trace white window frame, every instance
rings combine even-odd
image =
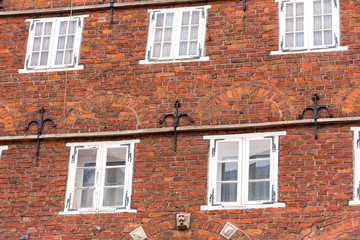
[[[332,8],[332,44],[328,45],[314,46],[313,31],[313,4],[314,0],[274,0],[278,3],[279,25],[279,51],[271,51],[271,55],[292,54],[296,53],[319,52],[342,51],[348,50],[348,46],[340,46],[340,6],[339,0],[331,0]],[[285,12],[286,4],[293,3],[298,3],[303,1],[304,5],[304,47],[299,47],[285,48]]]
[[[136,212],[136,210],[130,208],[131,204],[132,184],[135,144],[141,142],[137,139],[135,140],[103,142],[87,142],[69,143],[65,145],[71,148],[69,159],[69,166],[67,187],[64,210],[60,215],[90,214],[105,213],[128,212]],[[103,207],[103,197],[106,161],[106,150],[109,148],[114,148],[116,147],[125,147],[127,152],[125,169],[124,190],[124,195],[123,206],[111,207]],[[93,149],[97,149],[95,176],[95,187],[93,197],[93,208],[86,208],[72,209],[73,203],[77,162],[77,153],[79,149]]]
[[[79,65],[79,56],[81,44],[82,36],[82,32],[84,24],[84,18],[90,15],[78,15],[80,16],[62,17],[48,18],[32,19],[28,19],[25,21],[30,22],[29,27],[29,32],[27,44],[27,47],[24,64],[24,69],[19,69],[19,73],[43,72],[60,71],[75,70],[79,70],[83,69],[83,65]],[[70,64],[55,65],[55,59],[57,47],[60,25],[60,21],[75,21],[76,21],[75,37],[73,49],[73,56],[72,63]],[[32,50],[35,36],[35,32],[36,24],[47,22],[51,22],[52,24],[50,40],[49,49],[49,54],[47,64],[42,66],[30,66],[31,59],[32,55]]]
[[[8,146],[0,146],[0,159],[2,155],[2,153],[4,150],[8,150]]]
[[[360,204],[360,127],[351,127],[350,130],[353,131],[353,168],[354,172],[353,183],[353,200],[349,201],[349,205],[359,206]]]
[[[205,56],[205,41],[207,22],[208,11],[211,7],[211,5],[204,5],[206,6],[186,7],[179,8],[159,9],[154,9],[148,10],[149,16],[149,26],[147,44],[145,60],[141,60],[139,64],[149,64],[169,62],[178,62],[201,61],[208,61],[210,58]],[[178,56],[179,48],[181,28],[181,21],[182,13],[188,11],[194,11],[196,10],[200,10],[200,15],[198,27],[199,27],[198,34],[198,54],[193,56]],[[152,57],[152,50],[155,39],[155,30],[156,18],[157,14],[161,14],[174,13],[174,18],[172,28],[172,36],[170,56],[168,57]]]
[[[207,205],[201,206],[201,210],[239,209],[256,208],[266,208],[285,207],[285,203],[277,202],[278,196],[278,163],[279,141],[280,136],[286,135],[285,130],[280,132],[257,133],[249,134],[217,135],[205,136],[203,138],[210,141],[209,151],[208,180]],[[248,201],[248,187],[249,179],[248,172],[249,166],[248,162],[249,150],[249,140],[259,140],[261,139],[268,139],[271,145],[270,150],[270,192],[269,201]],[[215,198],[216,192],[216,183],[217,163],[218,146],[220,142],[235,142],[233,141],[239,142],[238,177],[237,181],[238,185],[237,190],[237,202],[216,202]]]

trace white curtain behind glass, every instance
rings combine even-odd
[[[332,43],[332,11],[331,0],[321,0],[317,1],[313,1],[313,20],[314,24],[313,28],[314,32],[314,45],[316,46],[327,45],[331,45]]]
[[[35,29],[34,40],[32,50],[30,66],[36,67],[37,66],[44,66],[48,65],[49,53],[50,42],[52,26],[52,22],[40,22],[35,24]]]
[[[285,48],[300,47],[304,47],[304,36],[305,38],[304,31],[304,5],[303,1],[298,3],[288,3],[286,4],[285,15]]]
[[[59,32],[55,61],[55,65],[71,65],[73,61],[73,54],[75,37],[76,27],[76,22],[78,22],[74,20],[70,21],[60,21]]]

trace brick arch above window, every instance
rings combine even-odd
[[[351,113],[358,109],[360,105],[360,83],[358,83],[355,85],[345,93],[342,99],[341,106],[343,112],[346,113]]]
[[[148,121],[149,117],[148,110],[144,103],[139,98],[126,94],[111,92],[104,93],[90,96],[82,100],[73,106],[66,114],[66,117],[62,121],[65,128],[72,128],[81,121],[85,119],[92,120],[96,119],[96,114],[101,115],[103,110],[104,117],[104,121],[108,121],[112,117],[114,123],[122,124],[122,121],[131,121],[131,125],[133,128],[137,128],[141,125],[145,125]],[[91,127],[92,122],[89,122],[89,126],[85,127]],[[109,118],[108,114],[112,115]],[[86,121],[84,123],[86,126]]]
[[[0,104],[0,127],[5,129],[4,130],[7,132],[12,132],[14,131],[14,127],[13,114],[12,110],[6,106],[1,106]]]
[[[236,85],[213,94],[200,108],[199,114],[201,119],[208,124],[220,121],[217,117],[220,116],[225,116],[232,115],[227,112],[222,115],[221,110],[228,110],[235,114],[238,112],[238,119],[249,119],[253,117],[258,119],[262,116],[251,116],[251,113],[256,114],[258,110],[265,109],[269,114],[263,118],[268,118],[270,117],[274,120],[284,120],[289,118],[294,109],[288,96],[284,93],[278,90],[262,86],[254,85]],[[246,111],[248,111],[246,116],[242,114]],[[248,107],[252,105],[252,109]]]

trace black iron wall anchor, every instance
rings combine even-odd
[[[317,100],[321,99],[320,98],[317,94],[314,94],[312,98],[312,99],[314,102],[314,107],[306,107],[298,117],[300,119],[302,119],[305,112],[305,111],[310,110],[312,110],[314,114],[313,115],[315,123],[315,139],[318,139],[317,130],[317,119],[319,118],[318,114],[319,110],[324,109],[326,109],[329,117],[331,118],[333,116],[330,112],[330,111],[327,106],[322,105],[318,106],[317,104]]]
[[[113,19],[114,5],[114,0],[111,0],[110,3],[111,14],[111,18],[110,23],[113,24],[114,23]],[[103,4],[105,0],[101,0],[103,1],[100,1],[100,4]],[[122,0],[122,2],[125,2],[125,0]]]
[[[161,124],[164,123],[165,119],[168,117],[173,117],[174,119],[174,125],[173,123],[174,129],[174,150],[176,153],[177,147],[177,128],[179,125],[179,119],[182,117],[187,117],[190,121],[192,124],[194,121],[188,114],[184,113],[183,113],[179,115],[178,110],[178,109],[181,105],[182,104],[178,101],[176,101],[174,105],[174,106],[176,109],[176,115],[171,114],[167,114],[161,119],[159,119],[159,123]]]
[[[3,11],[6,11],[6,8],[2,6],[0,6],[0,9],[3,9]],[[0,0],[1,3],[3,1],[1,0]]]
[[[56,127],[56,125],[53,120],[49,118],[45,119],[43,119],[43,114],[45,111],[45,110],[42,106],[40,110],[41,115],[40,117],[40,121],[35,120],[29,121],[25,129],[26,130],[28,130],[30,125],[33,123],[34,123],[38,124],[37,139],[37,157],[39,157],[40,142],[40,138],[39,138],[42,133],[43,126],[46,121],[50,121],[51,122],[53,127]]]

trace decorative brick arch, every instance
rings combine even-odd
[[[288,98],[286,94],[278,90],[269,87],[250,84],[251,85],[238,85],[230,87],[218,92],[209,98],[200,108],[199,116],[203,120],[207,120],[211,121],[216,110],[223,104],[230,101],[235,98],[240,98],[243,96],[248,95],[253,98],[262,99],[266,103],[268,103],[273,111],[277,113],[280,118],[285,118],[290,116],[294,109],[289,98]]]
[[[208,239],[225,239],[220,236],[221,229],[222,230],[226,223],[226,221],[206,215],[191,213],[191,225],[189,230],[184,231],[180,231],[176,229],[176,213],[169,215],[160,216],[151,220],[151,221],[141,225],[147,236],[148,240],[162,239],[166,239],[169,237],[177,237],[180,239],[194,239],[195,236],[201,239],[207,238]],[[234,236],[230,240],[250,240],[249,236],[240,229],[238,229]],[[131,240],[130,234],[129,234],[122,239],[126,240]],[[140,225],[133,228],[135,229],[140,226]]]
[[[84,118],[88,117],[91,118],[91,114],[86,113],[92,110],[104,106],[103,110],[104,109],[117,108],[124,108],[135,117],[136,121],[137,128],[139,125],[146,124],[149,118],[148,115],[148,110],[145,105],[140,99],[130,95],[120,93],[108,92],[104,94],[99,94],[94,96],[90,96],[84,99],[74,106],[67,112],[66,117],[62,122],[64,123],[64,126],[73,127],[76,122],[80,116]],[[119,110],[119,122],[121,122],[121,113]]]
[[[315,226],[311,229],[307,229],[302,231],[303,238],[301,239],[308,240],[319,240],[342,239],[347,239],[346,236],[355,232],[359,238],[360,222],[360,216],[352,216],[352,214],[347,215],[343,216],[334,223],[334,219],[331,219]],[[356,215],[360,215],[357,212]],[[355,238],[350,238],[353,239]]]
[[[12,111],[6,106],[0,106],[0,123],[2,123],[4,124],[4,128],[6,132],[10,132],[14,131],[14,123],[12,115]]]
[[[342,111],[345,113],[350,113],[354,111],[354,106],[355,108],[356,103],[360,104],[360,99],[359,101],[360,93],[360,82],[359,82],[350,89],[345,93],[341,103]]]

